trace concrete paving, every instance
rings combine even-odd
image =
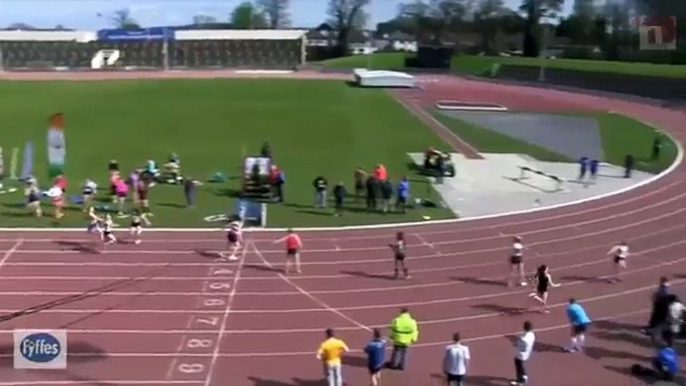
[[[624,172],[623,168],[611,165],[600,168],[596,181],[577,181],[579,170],[578,164],[568,163],[542,162],[522,154],[496,154],[482,153],[484,160],[475,160],[467,159],[458,153],[451,154],[456,171],[456,177],[444,179],[442,184],[431,183],[441,195],[446,205],[460,218],[494,215],[510,212],[562,204],[605,194],[626,188],[652,177],[650,173],[635,171],[630,179],[623,178]],[[528,173],[522,179],[519,166],[528,167],[565,180],[560,186],[550,178]],[[413,153],[410,156],[417,165],[423,164],[423,153]]]

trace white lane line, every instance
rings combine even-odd
[[[472,232],[480,230],[490,230],[518,225],[527,225],[570,217],[575,217],[604,210],[615,207],[640,201],[673,188],[684,183],[683,181],[673,181],[667,185],[627,199],[614,201],[601,206],[549,216],[544,215],[533,219],[518,220],[490,225],[483,225],[471,227],[466,227],[459,222],[455,221],[445,223],[446,227],[461,226],[465,229],[451,229],[447,230],[418,232],[425,236],[448,234],[456,236],[462,233]],[[217,242],[217,238],[167,239],[158,238],[146,240],[146,243],[183,243]],[[0,231],[47,233],[54,232],[82,232],[82,229],[55,229],[33,228],[20,229],[8,228],[0,228]],[[337,240],[349,242],[356,240],[379,239],[387,239],[393,230],[388,233],[377,235],[341,237],[336,237]],[[155,231],[166,232],[216,233],[216,229],[178,229],[155,229]],[[27,239],[31,242],[52,243],[64,240],[63,239],[43,238]],[[421,228],[433,225],[423,223],[403,224],[403,228]],[[332,237],[308,237],[302,241],[321,241],[332,240]],[[269,229],[265,230],[257,230],[253,233],[270,233],[280,231],[277,229]],[[253,242],[272,242],[275,238],[265,238],[263,239],[253,239]],[[347,229],[327,228],[326,231],[332,232],[352,230],[356,229]],[[0,241],[8,242],[14,242],[17,238],[7,238]],[[68,239],[79,242],[88,241],[83,239]],[[612,219],[615,215],[601,217],[603,218]],[[578,226],[571,223],[570,228]],[[385,231],[390,228],[379,228]],[[435,226],[440,224],[432,224]]]
[[[503,292],[464,297],[427,300],[394,304],[386,304],[340,307],[334,308],[327,305],[312,295],[305,295],[309,293],[289,280],[288,283],[297,288],[299,288],[306,293],[301,293],[321,305],[324,308],[269,310],[255,310],[251,309],[239,310],[231,310],[231,314],[270,314],[295,313],[333,312],[359,327],[342,329],[357,329],[364,325],[344,315],[341,311],[354,311],[374,309],[397,308],[404,306],[418,306],[453,303],[465,301],[485,299],[494,297],[519,296],[528,292],[528,290]],[[88,313],[111,314],[172,314],[203,313],[216,314],[219,310],[183,310],[179,309],[167,310],[156,310],[142,309],[130,310],[114,309],[110,310],[94,309],[50,309],[32,312],[44,314],[71,314]],[[675,260],[664,262],[625,272],[626,276],[661,268],[676,265],[686,261],[686,257]],[[686,239],[679,242],[654,248],[649,251],[653,252],[677,245],[686,244]],[[589,282],[582,280],[561,283],[565,287],[587,284]],[[607,258],[593,262],[589,262],[573,265],[576,267],[608,262]],[[21,310],[0,310],[0,313],[7,314],[14,313]],[[445,320],[450,321],[468,320],[474,317],[470,317]],[[647,253],[647,250],[632,254],[634,257]],[[432,321],[423,321],[424,324],[430,324]],[[364,326],[368,328],[380,327],[378,326]],[[685,280],[676,280],[675,284]],[[319,330],[301,330],[315,332]],[[288,331],[301,331],[299,330],[284,330]]]
[[[311,356],[313,351],[274,352],[219,353],[219,357],[226,358],[240,358],[245,357],[249,358],[289,356]],[[106,356],[109,357],[168,357],[173,354],[165,353],[89,353],[76,353],[67,355],[70,357],[76,357],[97,358]],[[649,307],[637,310],[593,319],[597,322],[600,321],[615,320],[621,318],[644,314],[650,312]],[[496,339],[513,335],[520,331],[480,336],[464,339],[465,342],[473,342]],[[547,332],[564,329],[569,329],[569,323],[546,327],[536,328],[535,332]],[[424,342],[413,345],[413,347],[428,347],[443,346],[449,342],[446,341],[438,341],[434,342]],[[202,353],[196,354],[187,354],[188,357],[208,358],[212,354]],[[113,333],[108,331],[89,330],[89,333]],[[14,354],[0,354],[0,358],[11,358]],[[362,353],[361,349],[351,349],[350,353]],[[196,381],[188,381],[188,383],[205,383]],[[8,384],[0,381],[0,386]],[[176,381],[178,383],[186,383],[183,381]],[[146,384],[144,380],[141,384]],[[169,382],[174,384],[174,380]]]
[[[24,243],[24,239],[19,239],[10,249],[5,252],[1,260],[0,261],[0,269],[5,266],[12,255],[15,254],[22,245]]]
[[[217,336],[217,340],[212,355],[206,378],[204,385],[209,386],[211,385],[214,371],[220,353],[222,338],[226,332],[228,319],[232,311],[232,307],[240,280],[243,268],[245,264],[249,246],[252,244],[248,241],[243,248],[238,266],[234,273],[231,291],[228,297],[227,303],[221,320],[221,324]]]
[[[418,233],[413,233],[412,235],[414,236],[420,241],[421,245],[429,248],[432,249],[434,248],[434,244],[432,243],[427,242],[425,238],[424,238]]]
[[[362,329],[371,332],[371,328],[344,314],[337,309],[330,306],[295,283],[282,273],[278,273],[278,276],[288,284],[294,288],[303,295],[307,297],[325,310],[333,313]],[[254,244],[252,244],[254,250],[256,254],[268,268],[273,269],[272,265],[264,256]]]

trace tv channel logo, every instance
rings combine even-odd
[[[67,334],[66,330],[14,330],[14,369],[65,369],[67,366]]]

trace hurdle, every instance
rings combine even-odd
[[[565,179],[539,170],[537,170],[527,166],[517,166],[520,170],[520,177],[516,180],[523,180],[527,178],[527,173],[529,173],[550,179],[555,183],[555,188],[552,192],[557,192],[563,190],[563,186],[566,181]]]

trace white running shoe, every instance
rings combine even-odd
[[[228,260],[232,261],[236,261],[240,259],[237,256],[233,255],[232,255],[228,257]]]

